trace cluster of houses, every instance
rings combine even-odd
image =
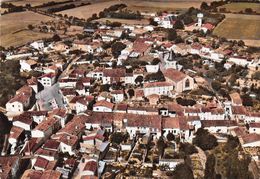
[[[183,106],[177,103],[175,99],[197,88],[198,83],[188,70],[184,70],[173,54],[188,55],[198,55],[203,58],[215,62],[220,62],[226,58],[225,68],[229,68],[228,64],[233,63],[238,65],[251,67],[256,69],[259,65],[259,60],[243,59],[224,48],[214,49],[210,46],[202,45],[198,42],[175,44],[166,40],[165,33],[154,31],[152,26],[133,26],[127,25],[114,29],[105,25],[103,25],[91,32],[94,38],[88,38],[81,40],[75,39],[70,46],[62,42],[54,42],[48,45],[44,44],[43,41],[36,41],[28,47],[23,47],[23,51],[27,48],[35,51],[35,53],[16,54],[8,55],[7,59],[19,58],[20,62],[20,73],[26,73],[32,71],[41,72],[39,76],[28,79],[27,84],[18,89],[16,93],[6,104],[6,115],[13,124],[7,141],[9,149],[5,152],[18,157],[0,156],[0,178],[16,177],[20,168],[23,158],[30,158],[30,169],[25,171],[22,178],[62,178],[96,176],[100,176],[106,172],[106,166],[121,160],[117,153],[117,149],[109,139],[109,135],[115,133],[126,133],[130,136],[127,141],[120,143],[120,150],[129,152],[130,160],[135,154],[136,149],[141,144],[139,137],[147,136],[158,140],[161,136],[167,137],[170,133],[183,142],[191,142],[198,128],[204,128],[216,136],[223,134],[238,136],[242,146],[248,153],[252,155],[254,160],[258,161],[260,142],[260,113],[251,111],[243,106],[239,93],[230,93],[230,100],[224,102],[214,98],[207,100],[199,99],[194,106]],[[104,44],[116,41],[123,43],[126,47],[121,50],[118,57],[113,56],[111,50],[104,48]],[[161,27],[172,28],[172,15],[165,14],[154,19]],[[169,164],[172,169],[184,160],[169,160],[161,159],[157,165]],[[198,13],[198,22],[195,27],[210,29],[207,24],[202,24],[203,15]],[[39,59],[40,52],[48,54],[47,59]],[[62,53],[68,60],[61,60],[57,53]],[[133,40],[122,39],[126,32]],[[147,63],[135,67],[139,59]],[[80,51],[81,55],[75,55],[69,51]],[[125,65],[129,60],[134,62]],[[92,56],[87,60],[86,55]],[[156,64],[154,59],[159,59]]]

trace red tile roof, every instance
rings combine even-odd
[[[174,69],[168,68],[170,69],[166,69],[168,70],[163,71],[164,76],[169,79],[175,82],[178,82],[184,79],[187,75],[182,72],[179,71]]]
[[[96,172],[97,168],[97,162],[94,161],[90,161],[85,164],[84,171],[89,171]]]
[[[152,82],[150,83],[144,83],[144,88],[148,88],[161,87],[168,86],[172,86],[172,84],[168,82]]]
[[[44,169],[47,167],[49,161],[44,158],[40,157],[37,157],[36,161],[34,165],[34,167],[38,167]]]
[[[97,101],[94,105],[94,107],[101,106],[107,107],[108,108],[113,109],[114,105],[114,104],[109,102],[105,100],[100,100],[102,101]]]

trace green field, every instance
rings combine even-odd
[[[252,10],[258,12],[256,13],[260,13],[260,4],[258,3],[229,3],[231,4],[227,4],[220,7],[221,8],[226,8],[227,11],[236,12],[244,11],[247,8],[251,8]]]

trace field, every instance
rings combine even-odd
[[[10,14],[4,15],[0,17],[0,26],[1,32],[0,36],[1,42],[0,40],[0,45],[5,47],[22,45],[22,44],[35,40],[48,37],[51,35],[47,34],[35,32],[34,32],[27,30],[26,29],[29,24],[36,24],[41,22],[39,21],[46,21],[51,20],[51,18],[46,16],[27,11],[27,12],[12,13]]]
[[[158,1],[124,1],[126,2],[128,6],[127,9],[134,11],[152,12],[163,11],[178,11],[187,9],[190,7],[200,7],[201,1],[174,1],[175,0],[166,2]]]
[[[260,4],[258,3],[229,3],[231,4],[227,4],[220,7],[221,8],[226,8],[227,11],[236,12],[244,11],[247,8],[251,8],[252,10],[258,12],[256,13],[260,13]]]
[[[105,22],[107,21],[114,22],[119,22],[123,24],[136,25],[136,24],[141,25],[148,25],[149,23],[150,22],[146,19],[136,20],[123,19],[111,18],[102,18],[95,21],[101,22]]]
[[[251,45],[253,44],[255,46],[260,46],[260,20],[259,16],[255,15],[251,15],[233,14],[225,14],[227,18],[222,21],[215,29],[213,33],[213,34],[217,35],[221,37],[224,37],[228,39],[245,40],[246,44]]]
[[[46,3],[51,1],[53,0],[3,0],[0,2],[5,2],[9,3],[9,2],[13,4],[18,6],[22,6],[27,4],[31,4],[32,8],[34,6],[42,5],[40,4]],[[61,2],[66,0],[55,0],[55,2]]]
[[[80,18],[84,18],[86,19],[92,16],[92,14],[96,13],[97,14],[104,9],[114,4],[124,3],[128,5],[127,9],[135,11],[142,11],[153,12],[169,10],[170,11],[187,9],[192,6],[197,7],[199,7],[202,1],[202,0],[181,1],[179,0],[163,0],[145,1],[139,0],[141,1],[133,0],[124,0],[118,1],[114,0],[110,1],[106,0],[108,1],[96,3],[88,6],[84,6],[59,12],[57,13],[66,14],[69,16],[74,16]],[[214,0],[206,0],[206,2],[210,2]]]
[[[93,13],[99,14],[99,12],[104,10],[106,8],[112,5],[120,3],[120,1],[104,1],[106,2],[101,2],[85,6],[78,7],[76,8],[63,11],[57,12],[57,14],[63,14],[63,15],[67,14],[69,16],[74,16],[79,18],[83,18],[87,19],[92,16]]]

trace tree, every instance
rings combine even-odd
[[[122,50],[126,48],[126,45],[124,43],[120,42],[114,42],[116,43],[112,44],[111,48],[113,56],[117,58],[121,53]]]
[[[114,133],[110,136],[111,143],[112,142],[113,143],[120,144],[124,139],[124,134],[121,132],[116,132]]]
[[[135,95],[135,91],[133,89],[129,89],[128,92],[129,97],[131,98]]]
[[[149,24],[154,26],[158,26],[158,23],[156,21],[155,22],[153,18],[150,18],[149,20]]]
[[[169,41],[173,41],[174,40],[177,38],[177,34],[175,29],[169,29],[167,35]]]
[[[30,24],[27,26],[29,30],[33,30],[35,28]]]
[[[254,11],[250,8],[246,8],[245,11],[246,14],[252,14],[253,12]]]
[[[216,137],[208,132],[208,131],[202,128],[199,128],[196,133],[196,135],[194,139],[193,140],[193,144],[198,146],[199,147],[203,150],[210,150],[214,148],[218,145]]]
[[[180,148],[179,149],[180,151],[185,153],[185,155],[191,155],[195,153],[198,153],[198,151],[195,146],[189,143],[180,143]]]
[[[52,40],[56,42],[61,40],[60,36],[58,34],[54,34],[52,38]]]
[[[215,158],[214,154],[210,154],[207,158],[206,164],[205,173],[204,179],[216,179],[215,166]]]
[[[239,46],[245,46],[245,44],[243,40],[239,40],[238,43]]]
[[[251,97],[247,94],[245,94],[241,96],[242,102],[244,106],[253,106],[253,101]]]
[[[219,91],[221,88],[221,83],[219,81],[215,80],[214,81],[213,80],[211,84],[212,88],[216,91]]]
[[[208,4],[206,2],[202,2],[200,8],[202,10],[208,10],[209,8]]]
[[[162,61],[158,58],[154,58],[152,62],[151,63],[152,65],[156,65],[160,63]]]
[[[252,78],[256,80],[260,80],[260,71],[255,72],[253,75],[252,73]]]
[[[166,137],[168,141],[172,141],[175,140],[175,137],[173,133],[169,132]]]
[[[144,79],[143,76],[137,76],[135,80],[136,85],[137,84],[141,84],[142,83]]]
[[[162,136],[158,139],[157,144],[157,146],[159,153],[160,156],[162,156],[164,151],[164,149],[166,146],[166,145]]]
[[[185,163],[180,163],[182,164],[178,164],[173,172],[173,177],[171,178],[182,179],[194,179],[193,173],[191,168]]]
[[[192,17],[188,15],[189,16],[185,16],[183,19],[184,24],[187,25],[192,23],[193,21]]]
[[[175,23],[174,26],[176,29],[184,29],[184,25],[182,21],[178,19]]]

